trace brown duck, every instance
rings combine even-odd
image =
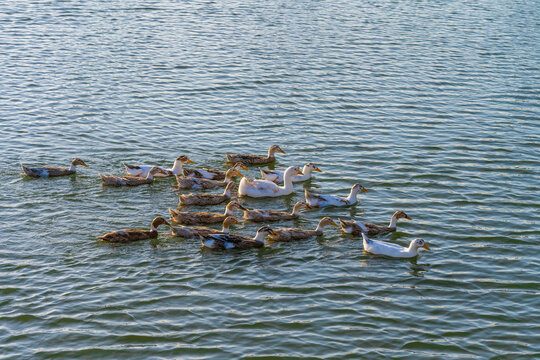
[[[170,226],[171,231],[171,235],[179,237],[187,238],[191,238],[198,235],[221,234],[229,234],[229,227],[234,224],[239,225],[243,224],[230,215],[223,222],[221,230],[213,228],[201,226],[182,226],[184,225],[176,226]]]
[[[269,235],[269,239],[272,241],[292,241],[296,240],[305,239],[314,236],[319,236],[323,235],[323,228],[328,225],[339,227],[330,217],[325,217],[321,219],[316,229],[314,230],[306,230],[298,228],[290,228],[278,229],[274,230],[274,234]]]
[[[218,204],[231,199],[234,195],[232,193],[236,185],[232,182],[229,182],[225,189],[224,194],[214,194],[206,193],[196,194],[178,195],[179,199],[179,208],[187,205],[213,205]]]
[[[171,220],[174,222],[185,225],[190,225],[202,223],[209,224],[221,222],[228,216],[232,216],[234,210],[241,210],[246,209],[236,201],[230,201],[227,205],[223,214],[218,213],[214,213],[206,211],[202,212],[185,212],[172,209],[168,209],[171,215]]]
[[[203,246],[208,248],[225,250],[232,249],[242,249],[259,248],[264,247],[264,240],[267,235],[273,234],[273,230],[267,226],[262,226],[257,232],[256,236],[253,238],[237,235],[227,234],[213,234],[200,236],[200,239]]]
[[[303,201],[298,201],[294,206],[291,214],[285,211],[271,210],[249,209],[243,208],[244,215],[244,219],[254,222],[276,221],[281,220],[290,220],[298,218],[300,210],[304,208],[306,209],[310,209],[309,205]]]
[[[275,161],[275,151],[285,154],[285,152],[277,145],[273,145],[269,148],[267,156],[260,155],[242,154],[226,154],[227,160],[230,163],[241,163],[247,165],[251,165],[264,164],[271,163]]]
[[[74,158],[71,163],[70,168],[56,167],[52,166],[40,167],[26,167],[21,162],[21,167],[25,175],[36,178],[43,177],[53,177],[70,175],[76,173],[76,166],[81,165],[85,167],[89,166],[82,160],[78,158]]]
[[[396,231],[397,223],[398,220],[403,218],[408,220],[412,220],[404,211],[398,210],[392,215],[389,226],[383,226],[370,223],[364,223],[356,221],[344,221],[338,218],[341,226],[341,230],[345,233],[355,235],[359,235],[363,232],[368,236],[372,236],[376,235],[380,233],[391,232]]]
[[[157,217],[152,221],[150,230],[145,230],[129,229],[114,231],[98,237],[97,238],[104,240],[102,241],[117,243],[125,243],[142,240],[157,238],[158,234],[157,229],[159,225],[164,224],[171,226],[166,220],[161,217]]]
[[[134,176],[121,176],[107,175],[99,174],[104,186],[136,186],[144,184],[149,184],[153,182],[155,174],[166,174],[168,173],[158,167],[152,167],[145,178]]]

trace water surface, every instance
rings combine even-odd
[[[87,1],[17,2],[0,4],[0,171],[3,175],[0,197],[0,358],[103,358],[268,359],[278,357],[339,359],[376,358],[444,359],[540,358],[538,224],[540,174],[538,2],[485,1],[182,1]],[[184,153],[200,166],[224,168],[224,152],[264,153],[275,142],[288,153],[278,155],[277,168],[313,161],[324,171],[284,199],[242,200],[249,207],[286,209],[303,197],[304,186],[316,192],[346,195],[356,181],[370,189],[353,208],[306,211],[299,220],[272,225],[313,228],[323,215],[385,224],[396,209],[404,210],[415,220],[399,222],[398,232],[380,238],[404,245],[417,236],[425,239],[432,249],[415,260],[390,260],[363,253],[361,241],[330,228],[319,238],[252,251],[214,252],[202,250],[198,241],[172,238],[162,232],[157,240],[117,246],[97,242],[95,236],[120,228],[147,228],[152,219],[178,204],[169,179],[133,189],[101,188],[98,173],[123,173],[121,162],[171,164],[174,158]],[[34,180],[21,177],[19,163],[67,165],[77,155],[91,166],[70,177]],[[252,235],[259,225],[247,223],[234,231]]]

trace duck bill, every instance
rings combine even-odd
[[[332,219],[329,223],[331,225],[339,228],[340,226],[336,224]]]
[[[319,172],[324,172],[321,170],[317,167],[315,167],[314,171]]]
[[[241,168],[239,169],[242,169],[246,171],[248,171],[248,169],[246,165],[242,163],[238,163],[237,165]]]
[[[364,192],[368,192],[368,191],[366,188],[362,188],[361,191]]]
[[[421,247],[427,250],[431,250],[427,244],[425,244]]]
[[[411,220],[413,219],[408,216],[405,216],[405,219],[410,220]]]
[[[283,154],[287,154],[280,148],[278,148],[277,151]]]
[[[298,175],[304,175],[304,173],[300,170],[298,170]]]
[[[272,230],[270,231],[270,235],[274,236],[278,236],[278,233]]]
[[[194,162],[189,159],[188,160],[187,158],[186,163],[191,164],[196,164]]]
[[[81,165],[85,167],[89,167],[88,166],[84,161],[81,161]]]

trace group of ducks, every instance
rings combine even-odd
[[[369,238],[378,234],[395,231],[399,219],[411,219],[406,213],[400,210],[394,213],[388,226],[383,226],[355,221],[344,221],[339,219],[340,226],[328,217],[321,218],[315,230],[295,228],[273,229],[267,225],[260,227],[253,238],[230,233],[230,225],[241,224],[233,215],[234,210],[242,211],[244,220],[255,222],[268,222],[282,220],[290,220],[298,218],[301,210],[320,207],[353,205],[357,202],[357,193],[368,191],[359,184],[355,184],[347,197],[314,194],[305,189],[305,201],[298,201],[294,206],[292,212],[274,210],[248,209],[234,199],[236,186],[233,177],[241,177],[238,187],[238,196],[261,197],[276,197],[288,195],[293,192],[293,183],[310,180],[312,172],[322,172],[314,163],[307,163],[301,170],[299,166],[291,166],[283,171],[260,169],[262,179],[251,179],[243,176],[240,171],[248,170],[247,165],[263,165],[275,162],[275,152],[285,153],[278,145],[269,147],[268,156],[245,154],[226,154],[227,162],[234,165],[226,171],[211,169],[184,169],[183,164],[195,164],[186,155],[178,156],[170,169],[158,166],[123,164],[128,175],[120,176],[98,174],[106,186],[133,186],[151,183],[158,177],[176,176],[177,183],[174,187],[178,190],[224,188],[223,194],[204,193],[190,194],[178,194],[179,209],[194,205],[215,205],[231,200],[226,206],[224,213],[202,212],[192,212],[170,209],[171,221],[180,225],[174,226],[162,217],[157,217],[152,221],[150,230],[129,229],[114,231],[98,237],[104,241],[118,243],[124,243],[158,237],[158,227],[163,224],[169,227],[172,235],[187,238],[199,237],[203,246],[213,249],[243,249],[264,247],[266,237],[271,241],[293,241],[322,235],[324,227],[330,225],[341,228],[342,232],[363,237],[364,250],[373,254],[393,257],[408,258],[417,256],[419,248],[430,249],[423,239],[413,239],[408,247]],[[80,158],[74,158],[70,168],[52,167],[27,167],[21,164],[24,173],[31,177],[47,177],[75,174],[77,165],[88,166]],[[193,225],[222,223],[222,229]]]

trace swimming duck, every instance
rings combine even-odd
[[[354,235],[359,235],[363,232],[370,236],[376,235],[380,233],[397,231],[396,230],[397,221],[402,218],[412,220],[404,211],[398,210],[393,215],[388,226],[377,225],[370,223],[364,223],[356,221],[344,221],[338,218],[343,232]]]
[[[224,187],[233,180],[231,179],[235,176],[244,177],[239,171],[234,168],[230,168],[226,173],[224,181],[205,179],[207,178],[189,177],[184,176],[180,177],[176,174],[177,185],[173,186],[174,188],[181,189],[208,189],[218,187]]]
[[[155,176],[158,177],[166,177],[174,175],[182,174],[184,169],[183,168],[183,163],[194,164],[187,156],[181,155],[175,159],[174,163],[172,168],[166,168],[158,166],[144,165],[131,165],[124,163],[122,163],[124,166],[128,175],[146,178],[151,168],[156,167],[160,168],[163,172]]]
[[[298,166],[291,166],[285,171],[284,178],[284,185],[280,186],[273,182],[268,180],[253,179],[249,179],[245,177],[241,179],[238,192],[239,196],[248,196],[257,198],[260,197],[275,197],[292,194],[293,190],[293,185],[291,177],[296,174],[303,174]]]
[[[204,168],[202,169],[184,169],[184,175],[189,177],[202,178],[213,180],[221,180],[225,179],[226,175],[226,171],[219,170],[213,169],[208,169]],[[248,171],[247,167],[241,163],[236,163],[232,168],[238,170],[244,170]]]
[[[292,175],[292,182],[298,182],[305,181],[311,178],[312,171],[323,172],[316,165],[312,163],[308,163],[303,167],[302,171],[303,175]],[[284,171],[274,170],[259,169],[264,180],[265,179],[277,183],[283,182]]]
[[[207,227],[199,226],[185,226],[181,225],[177,227],[170,226],[171,231],[171,235],[186,238],[190,238],[199,235],[222,234],[228,234],[230,225],[234,224],[241,225],[241,223],[233,217],[229,215],[223,222],[221,230],[216,229]]]
[[[76,166],[81,165],[85,167],[89,166],[82,160],[78,158],[74,158],[71,163],[70,168],[56,167],[52,166],[40,167],[26,167],[21,163],[21,167],[24,173],[28,176],[36,178],[43,177],[52,177],[70,175],[76,173]]]
[[[204,223],[208,224],[220,222],[224,221],[225,218],[233,215],[233,210],[241,210],[246,209],[236,201],[231,201],[226,206],[224,214],[215,213],[204,211],[206,212],[182,212],[177,210],[169,209],[171,216],[171,220],[177,223],[185,225],[191,225],[200,223]]]
[[[358,191],[366,192],[369,191],[359,184],[355,184],[351,189],[350,195],[346,198],[341,197],[332,195],[319,195],[310,193],[306,188],[305,193],[306,202],[312,207],[342,206],[352,205],[357,202],[357,195]]]
[[[166,174],[165,171],[158,167],[152,167],[145,178],[133,176],[121,176],[107,175],[99,174],[104,186],[136,186],[144,184],[151,184],[154,180],[154,175],[159,173]]]
[[[242,163],[246,165],[250,165],[263,164],[271,163],[275,161],[275,151],[285,154],[285,152],[277,145],[273,145],[269,148],[267,156],[258,155],[242,154],[226,154],[227,160],[230,163]]]
[[[104,240],[102,241],[117,243],[124,243],[155,238],[157,238],[158,234],[157,229],[159,225],[164,224],[171,226],[166,220],[158,216],[152,221],[150,230],[146,230],[128,229],[110,232],[97,238]]]
[[[264,226],[259,228],[255,237],[253,238],[238,235],[226,234],[213,234],[205,236],[200,236],[200,238],[202,245],[208,248],[225,250],[232,249],[241,249],[260,248],[264,246],[264,238],[268,235],[272,234],[273,230],[269,226]]]
[[[233,194],[232,193],[235,187],[236,186],[234,182],[229,182],[227,185],[223,194],[214,194],[206,193],[196,194],[178,195],[179,199],[179,208],[187,205],[213,205],[221,203],[228,200],[232,198]]]
[[[383,255],[391,257],[400,258],[410,258],[418,256],[418,249],[423,248],[427,250],[431,250],[430,249],[423,239],[418,238],[411,241],[409,247],[407,248],[401,246],[396,244],[381,241],[369,239],[366,234],[362,233],[363,239],[363,244],[364,250],[373,254],[379,255]]]
[[[314,236],[321,236],[323,233],[323,228],[328,225],[339,227],[330,217],[325,217],[321,219],[316,229],[314,230],[306,230],[298,228],[288,228],[278,229],[274,230],[273,234],[268,235],[271,241],[290,241],[303,239],[308,238]]]
[[[272,210],[249,209],[243,208],[244,215],[244,219],[254,222],[276,221],[281,220],[289,220],[298,218],[300,210],[303,208],[310,209],[309,205],[303,201],[299,201],[294,205],[292,213],[288,213],[284,211]]]

